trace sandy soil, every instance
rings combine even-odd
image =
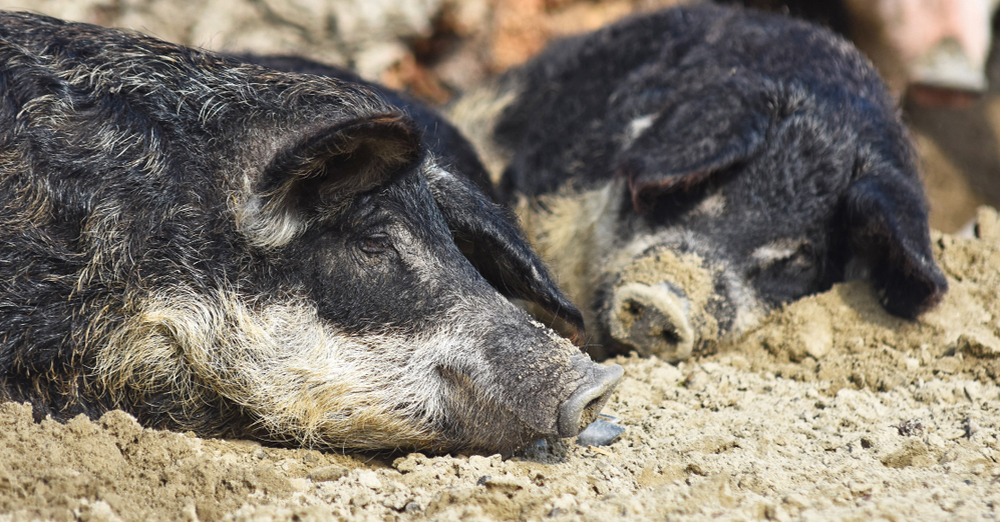
[[[0,520],[443,520],[747,520],[964,520],[995,519],[1000,502],[1000,327],[1000,267],[1000,218],[985,207],[979,211],[978,239],[935,234],[935,252],[952,286],[943,304],[914,324],[890,317],[879,308],[866,284],[853,281],[785,307],[724,352],[672,366],[656,359],[619,358],[627,373],[606,410],[627,429],[615,443],[604,447],[582,447],[569,440],[540,442],[505,461],[498,456],[349,455],[305,449],[281,449],[244,441],[221,440],[143,429],[123,412],[113,412],[96,421],[79,418],[65,425],[49,421],[33,422],[28,406],[0,404]]]

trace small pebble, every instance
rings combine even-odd
[[[603,446],[610,445],[620,435],[625,431],[625,428],[615,423],[618,420],[613,417],[601,415],[600,418],[592,423],[579,434],[577,438],[577,444],[584,446]],[[605,420],[605,418],[612,419],[611,421]]]
[[[349,470],[345,467],[336,465],[332,465],[313,470],[308,475],[309,479],[315,482],[336,481],[349,473]]]

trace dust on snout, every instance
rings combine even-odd
[[[667,361],[678,361],[688,358],[692,353],[714,346],[719,337],[719,323],[710,310],[712,301],[719,299],[715,291],[716,270],[709,269],[701,257],[693,253],[680,254],[665,248],[658,248],[654,252],[637,258],[622,269],[611,290],[606,319],[609,333],[614,340],[644,355],[655,355]]]

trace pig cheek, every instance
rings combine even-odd
[[[536,432],[518,418],[517,414],[497,400],[488,400],[490,394],[477,385],[476,380],[463,373],[457,372],[448,367],[438,367],[439,376],[446,384],[443,398],[449,415],[442,419],[441,427],[448,440],[454,441],[455,449],[483,450],[496,451],[506,454],[522,446],[534,438]]]
[[[749,278],[758,292],[769,307],[776,307],[802,297],[822,290],[819,273],[817,267],[799,260],[791,259],[786,259],[774,264],[763,266],[753,266],[750,271],[753,275]]]
[[[321,321],[307,299],[292,299],[253,308],[234,293],[221,292],[209,299],[193,291],[175,291],[170,294],[149,296],[127,324],[113,332],[95,359],[94,376],[120,404],[165,391],[177,398],[176,407],[182,412],[191,412],[202,406],[226,401],[240,406],[254,421],[246,430],[262,430],[282,439],[290,436],[302,445],[383,448],[402,446],[428,448],[440,444],[441,436],[432,428],[443,415],[439,386],[427,379],[426,357],[411,357],[408,340],[389,336],[356,337],[339,332]]]

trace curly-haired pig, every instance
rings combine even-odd
[[[37,414],[62,419],[121,407],[149,426],[339,448],[510,451],[541,436],[573,436],[596,416],[622,374],[621,367],[596,365],[574,346],[512,305],[507,296],[529,301],[580,327],[580,313],[561,295],[513,222],[469,182],[446,169],[424,148],[416,123],[367,87],[335,79],[279,72],[135,34],[22,13],[1,13],[0,24],[0,399],[31,402]],[[474,254],[462,255],[457,240]]]
[[[850,44],[826,30],[787,17],[707,4],[670,9],[627,19],[595,32],[556,42],[529,63],[507,73],[491,85],[461,98],[450,113],[478,146],[503,195],[519,211],[529,237],[606,348],[636,351],[676,361],[740,334],[777,306],[825,289],[846,277],[869,276],[886,311],[912,319],[941,300],[948,284],[931,256],[926,207],[910,141],[889,94],[871,65]]]

